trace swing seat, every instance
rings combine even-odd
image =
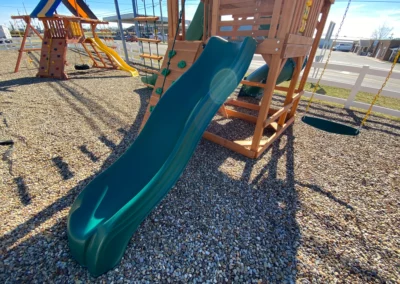
[[[86,70],[90,69],[90,66],[87,64],[75,64],[74,66],[75,70]]]
[[[360,133],[359,129],[340,123],[320,118],[308,116],[303,116],[302,119],[303,122],[313,127],[326,132],[338,134],[343,135],[356,136]]]

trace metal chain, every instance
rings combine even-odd
[[[393,72],[395,66],[399,59],[400,55],[400,48],[397,53],[387,76],[385,80],[377,94],[375,96],[370,106],[359,127],[359,131],[363,127],[372,111],[372,109],[374,105],[379,98],[390,77]]]
[[[312,101],[319,86],[321,80],[328,65],[332,54],[333,48],[338,38],[344,22],[346,18],[347,14],[348,11],[352,0],[349,0],[344,14],[338,30],[335,36],[335,38],[330,49],[327,60],[326,61],[324,67],[318,80],[314,88],[311,96],[305,111],[306,114],[308,112],[311,105]]]

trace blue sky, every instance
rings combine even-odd
[[[377,3],[379,0],[372,2],[366,2],[374,0],[353,0],[342,30],[340,36],[353,37],[369,37],[374,29],[385,22],[387,26],[393,27],[393,35],[400,38],[400,0],[388,0],[394,3]],[[24,4],[28,13],[34,9],[39,0],[9,1],[1,0],[0,5],[0,24],[5,24],[9,25],[10,16],[20,13],[25,15]],[[96,15],[100,18],[108,16],[115,15],[115,8],[113,0],[86,0],[87,3]],[[336,22],[336,28],[338,27],[344,12],[347,4],[347,0],[336,0],[336,2],[332,7],[328,20]],[[186,0],[186,8],[187,20],[191,18],[197,7],[198,0]],[[132,4],[131,0],[119,0],[120,8],[121,13],[130,13],[132,10]],[[151,0],[146,0],[147,14],[153,14]],[[58,13],[69,15],[69,11],[61,4]],[[160,13],[159,0],[153,0],[156,6],[155,11],[158,16]],[[167,15],[166,6],[166,0],[162,0],[163,15]],[[144,13],[143,5],[144,1],[138,0],[140,10],[139,13]]]

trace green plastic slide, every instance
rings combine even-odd
[[[203,35],[203,30],[204,8],[204,3],[200,2],[193,17],[192,21],[189,26],[186,32],[185,36],[185,40],[190,41],[192,41],[201,40]],[[150,75],[142,76],[141,80],[142,80],[143,83],[154,86],[156,83],[158,76],[157,74],[152,74]]]
[[[277,81],[277,85],[285,81],[290,81],[292,78],[296,64],[293,59],[289,58],[286,62],[281,72],[278,76]],[[268,77],[269,71],[269,66],[266,64],[257,69],[246,78],[248,81],[261,83],[263,82],[265,83]],[[239,96],[261,97],[263,94],[263,88],[252,86],[247,85],[243,85],[238,95]],[[307,58],[303,64],[302,69],[304,68],[307,62]]]
[[[125,153],[112,165],[93,180],[79,195],[71,207],[67,221],[69,244],[72,255],[82,265],[88,267],[90,273],[95,276],[105,273],[119,263],[130,239],[140,224],[169,191],[181,175],[208,125],[217,111],[229,95],[235,90],[248,68],[256,48],[256,42],[251,38],[247,38],[241,43],[230,43],[219,37],[212,37],[199,58],[165,93],[152,112],[145,126],[138,137]]]

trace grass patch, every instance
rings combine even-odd
[[[351,91],[346,89],[328,86],[320,85],[316,93],[323,95],[340,98],[347,99]],[[397,110],[400,110],[400,99],[396,99],[394,98],[381,96],[376,102],[375,105],[378,106],[389,108]],[[374,94],[363,92],[359,92],[356,96],[355,100],[361,102],[365,103],[370,104],[376,94]],[[320,100],[314,98],[313,102],[332,106],[342,108],[344,107],[344,105]],[[384,114],[373,112],[374,115],[395,120],[400,121],[400,118]],[[306,83],[304,90],[307,91],[312,92],[316,84]],[[353,107],[350,108],[357,111],[366,113],[366,110]],[[288,87],[290,82],[284,82],[279,85]],[[308,98],[302,98],[302,100],[308,101]],[[285,92],[278,92],[281,93]]]

